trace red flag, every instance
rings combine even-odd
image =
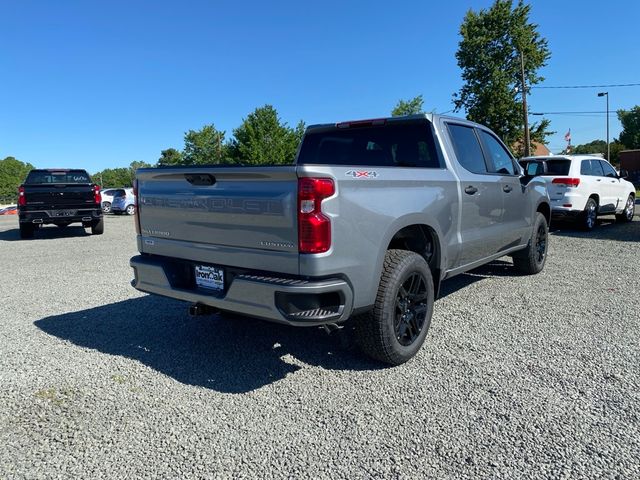
[[[571,141],[571,132],[569,128],[569,131],[566,133],[564,137],[565,141],[566,141],[570,143]]]

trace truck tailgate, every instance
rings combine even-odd
[[[89,185],[65,184],[35,184],[33,185],[25,185],[25,195],[26,201],[25,210],[42,210],[72,208],[86,208],[95,206],[93,187]]]
[[[138,171],[139,220],[142,238],[141,251],[200,261],[267,271],[269,258],[279,266],[278,271],[293,273],[298,272],[297,237],[297,181],[296,168],[292,166],[280,167],[191,167],[144,169]]]

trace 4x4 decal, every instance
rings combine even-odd
[[[350,176],[354,178],[375,178],[379,176],[378,172],[376,171],[354,170],[350,170],[345,173],[346,176]]]

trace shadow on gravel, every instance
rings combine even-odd
[[[553,222],[550,231],[551,235],[575,238],[606,240],[611,240],[625,242],[640,242],[640,219],[637,215],[631,223],[622,223],[616,222],[614,217],[607,217],[603,219],[598,219],[597,226],[590,232],[580,230],[578,226],[570,222],[565,222],[557,221]]]
[[[90,235],[84,228],[79,225],[77,226],[70,226],[63,228],[55,226],[47,226],[36,230],[32,239],[20,239],[19,230],[18,228],[13,229],[0,232],[0,241],[21,241],[25,242],[41,240],[49,240],[53,239],[86,236]]]
[[[442,282],[440,289],[439,299],[443,298],[460,290],[472,284],[484,279],[498,277],[516,277],[521,275],[514,267],[512,262],[501,260],[495,260],[495,261],[468,272],[456,276]]]
[[[49,317],[36,321],[35,325],[46,333],[80,346],[137,360],[155,370],[185,384],[199,386],[227,393],[241,393],[251,391],[284,378],[288,374],[297,371],[300,367],[292,363],[292,357],[306,363],[336,370],[369,370],[382,368],[380,364],[369,361],[355,349],[344,349],[335,333],[330,336],[318,328],[302,328],[290,327],[237,316],[220,316],[188,317],[186,303],[155,296],[145,296],[86,310]]]

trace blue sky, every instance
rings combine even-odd
[[[10,155],[40,167],[81,166],[92,172],[108,167],[127,166],[132,160],[156,161],[162,148],[182,148],[184,132],[212,122],[229,135],[256,106],[274,104],[283,119],[293,126],[300,118],[309,124],[388,115],[397,100],[423,94],[426,108],[442,112],[452,109],[451,95],[461,86],[460,72],[455,59],[459,26],[467,9],[487,8],[492,1],[326,1],[322,2],[140,1],[60,1],[0,0],[0,158]],[[598,1],[533,1],[532,18],[552,49],[551,61],[542,71],[547,86],[640,83],[640,67],[637,36],[640,2],[625,0]],[[605,100],[596,96],[598,89],[552,90],[534,90],[529,99],[532,112],[577,111],[605,111]],[[563,136],[570,127],[574,145],[605,137],[605,114],[590,116],[552,115],[551,150],[564,148]],[[640,104],[640,87],[609,88],[611,111]],[[615,115],[611,116],[611,138],[618,135],[621,128]]]

